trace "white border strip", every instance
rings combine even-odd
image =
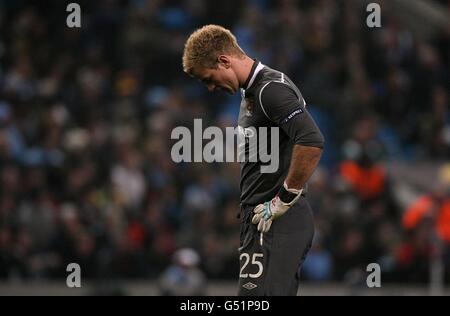
[[[261,95],[262,97],[262,93],[264,89],[268,84],[272,82],[273,81],[270,81],[266,83],[261,89],[259,95],[259,99],[261,107],[266,117],[271,121],[272,121],[266,112],[263,105]]]
[[[246,90],[250,88],[254,81],[257,75],[265,66],[261,63],[259,62],[251,78],[247,87],[245,88]]]

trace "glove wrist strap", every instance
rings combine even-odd
[[[297,202],[297,201],[300,197],[302,193],[303,189],[298,190],[296,189],[288,188],[288,187],[285,181],[283,185],[280,189],[278,193],[278,196],[280,200],[283,204],[287,206],[291,206]]]

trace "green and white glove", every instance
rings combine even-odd
[[[258,231],[265,233],[269,231],[273,221],[280,217],[294,204],[295,204],[300,197],[303,190],[302,189],[298,190],[288,188],[285,181],[277,195],[273,199],[262,204],[257,205],[253,211],[254,215],[251,222],[257,226]]]

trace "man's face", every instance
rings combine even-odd
[[[196,78],[203,82],[207,87],[210,92],[219,90],[223,90],[231,94],[236,93],[239,88],[239,82],[235,73],[229,65],[218,62],[217,67],[218,68],[197,67],[192,70],[192,75]]]

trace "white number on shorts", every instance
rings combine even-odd
[[[244,269],[246,268],[250,261],[250,255],[247,253],[242,253],[240,256],[240,260],[244,259],[244,262],[241,268],[239,277],[242,278],[246,278],[248,277],[253,278],[257,278],[261,276],[263,272],[263,265],[261,261],[258,261],[258,258],[263,258],[263,254],[261,253],[254,253],[252,257],[251,264],[256,265],[258,266],[258,270],[257,273],[253,274],[243,273]]]

